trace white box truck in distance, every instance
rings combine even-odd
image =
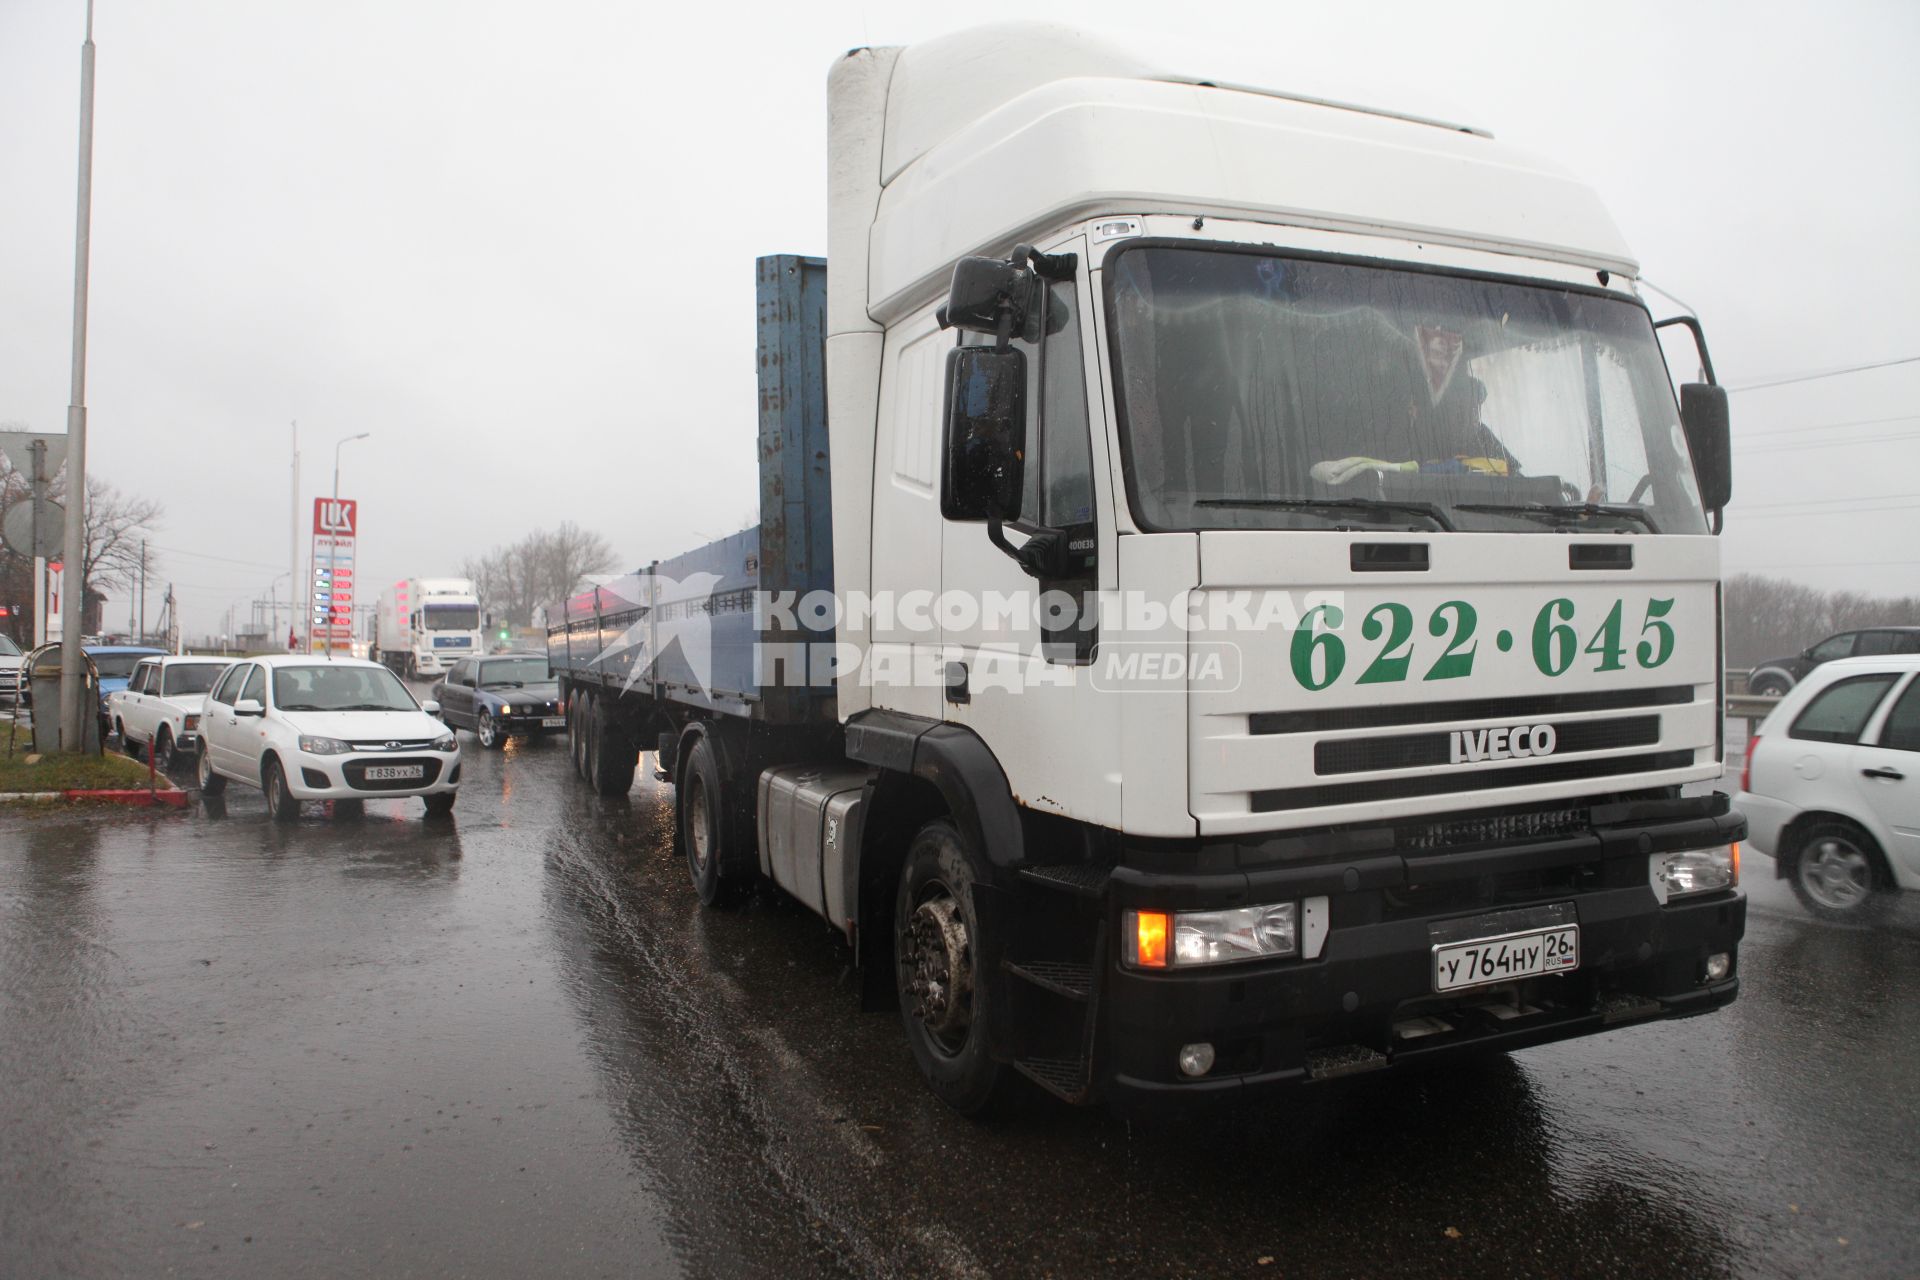
[[[848,53],[829,74],[829,258],[763,257],[758,266],[760,525],[576,596],[548,615],[576,767],[601,792],[625,793],[643,749],[674,784],[679,842],[701,901],[719,905],[762,878],[810,906],[852,942],[870,1007],[897,1007],[918,1066],[937,1095],[968,1114],[990,1109],[1020,1076],[1069,1100],[1173,1107],[1709,1012],[1735,999],[1746,903],[1737,886],[1742,819],[1700,785],[1723,769],[1718,527],[1730,494],[1726,400],[1689,316],[1708,383],[1672,386],[1630,252],[1592,190],[1476,129],[1173,74],[1072,31],[1018,25]],[[642,475],[665,486],[687,482],[653,458]]]
[[[407,678],[439,675],[460,659],[483,652],[482,617],[473,582],[459,578],[408,578],[383,589],[378,602],[374,648],[370,656]]]

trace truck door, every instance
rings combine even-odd
[[[1073,565],[1063,577],[1036,579],[989,541],[983,522],[949,521],[942,535],[942,640],[947,682],[939,691],[942,717],[971,727],[987,742],[1025,805],[1094,822],[1118,823],[1118,790],[1106,753],[1117,739],[1117,722],[1103,730],[1100,716],[1115,711],[1093,686],[1091,660],[1098,635],[1098,590],[1114,585],[1112,521],[1102,479],[1107,473],[1105,432],[1092,429],[1103,418],[1093,372],[1092,305],[1084,237],[1076,236],[1047,250],[1078,255],[1082,268],[1073,280],[1043,281],[1043,302],[1016,345],[1026,354],[1028,435],[1020,516],[1006,530],[1015,545],[1042,534],[1067,540]]]
[[[939,467],[945,363],[954,336],[939,329],[931,307],[891,328],[886,336],[875,441],[871,542],[872,586],[875,608],[869,631],[868,670],[875,706],[938,719],[942,712],[937,678],[941,637],[934,607],[942,588]]]

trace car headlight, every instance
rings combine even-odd
[[[513,708],[511,704],[504,704],[500,707],[499,714],[502,716],[507,716],[513,714]]]
[[[430,745],[431,749],[438,752],[451,753],[457,751],[457,741],[455,735],[449,734],[434,740]]]
[[[340,740],[328,737],[302,735],[298,740],[299,749],[304,753],[321,756],[348,753],[351,749],[348,744]]]
[[[1291,902],[1215,911],[1177,912],[1128,911],[1124,923],[1124,951],[1127,964],[1142,968],[1192,967],[1298,954],[1298,905]]]
[[[1727,846],[1649,855],[1649,882],[1656,899],[1663,905],[1672,899],[1729,889],[1738,885],[1740,854],[1738,841]]]
[[[192,732],[197,730],[200,718],[199,714],[188,714],[184,716],[183,731],[188,732]]]

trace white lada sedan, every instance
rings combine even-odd
[[[422,796],[430,816],[451,813],[461,772],[456,737],[433,716],[436,703],[419,704],[403,683],[385,666],[363,660],[285,654],[238,661],[206,696],[196,773],[204,795],[218,796],[229,780],[262,788],[275,821],[294,822],[303,800],[358,801],[371,797]]]

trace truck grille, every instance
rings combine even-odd
[[[1451,760],[1450,731],[1371,738],[1324,741],[1315,745],[1315,773],[1321,775],[1355,773],[1450,764]],[[1655,714],[1617,719],[1552,724],[1556,734],[1555,759],[1572,754],[1654,745],[1660,740],[1660,717]]]
[[[1545,695],[1342,708],[1319,711],[1255,712],[1249,719],[1249,732],[1254,735],[1296,734],[1493,719],[1538,720],[1550,716],[1602,711],[1688,705],[1696,697],[1692,686],[1678,685],[1626,690],[1607,690]]]
[[[1498,769],[1468,769],[1436,775],[1400,776],[1365,781],[1252,791],[1249,798],[1252,812],[1274,812],[1472,791],[1685,768],[1695,762],[1691,749],[1633,755],[1571,760]]]

